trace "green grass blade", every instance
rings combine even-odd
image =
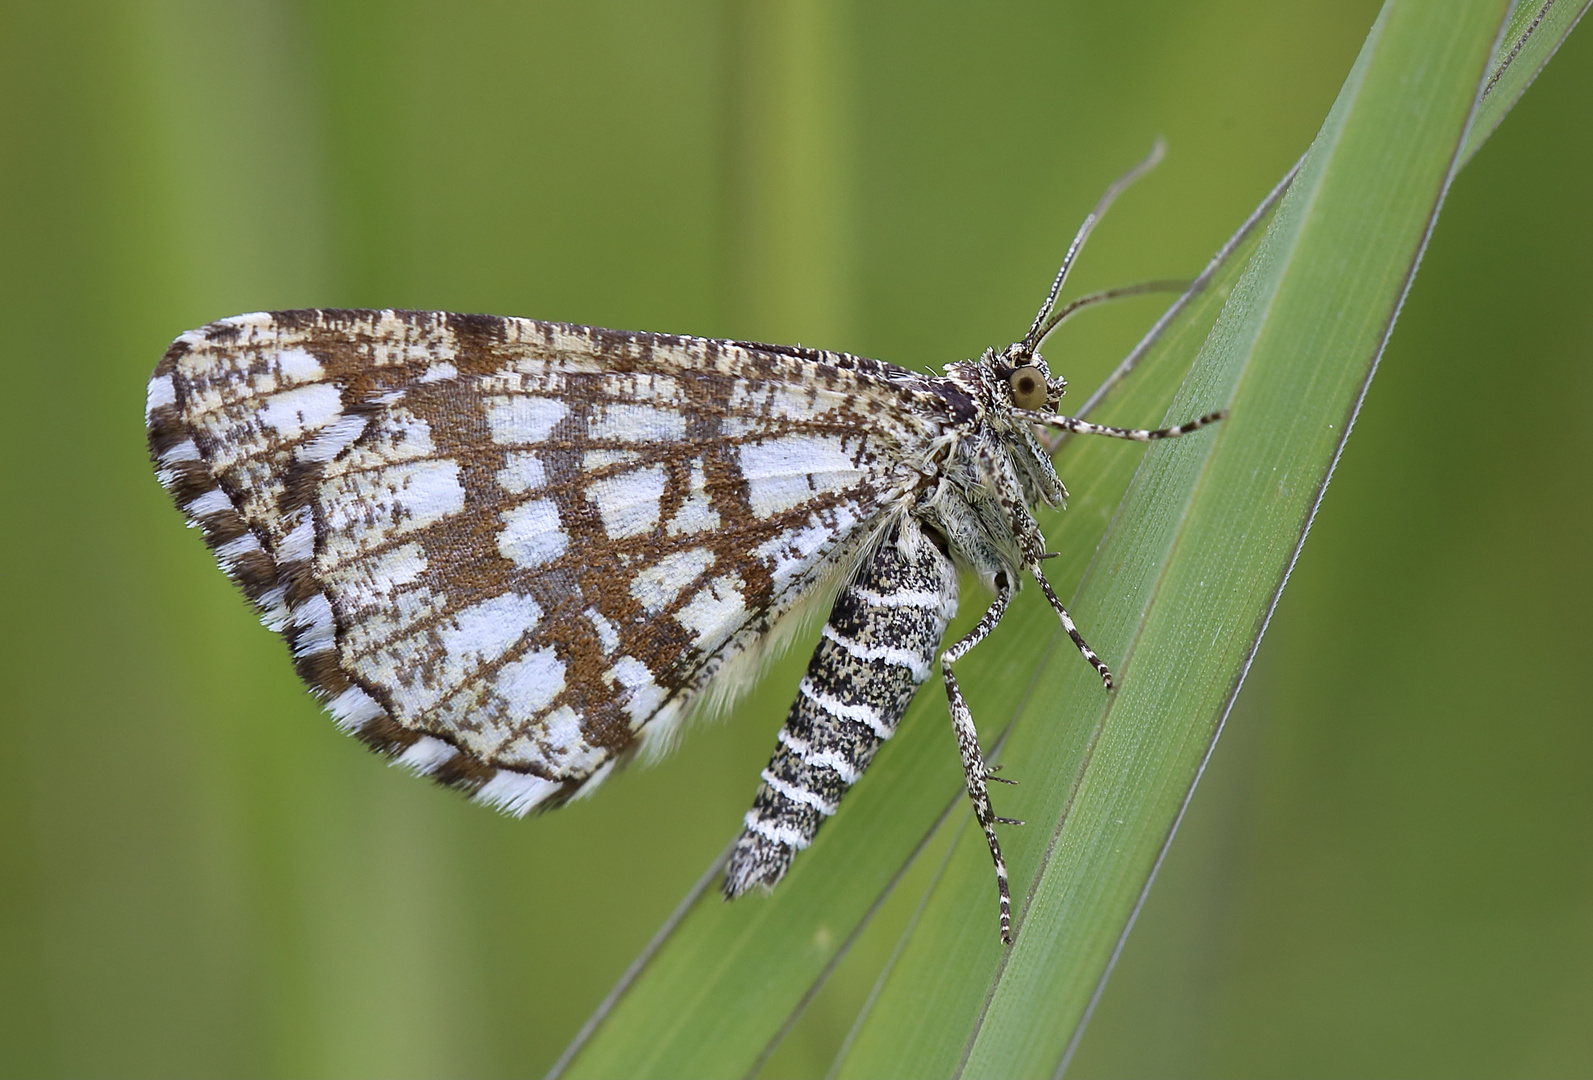
[[[1029,828],[1007,831],[1010,862],[1023,896],[1017,944],[1005,955],[974,913],[989,897],[989,873],[980,838],[970,830],[840,1069],[841,1075],[1047,1076],[1057,1070],[1092,1001],[1204,762],[1301,541],[1410,281],[1459,155],[1466,124],[1507,7],[1501,0],[1460,3],[1410,0],[1386,5],[1295,184],[1213,333],[1172,414],[1179,419],[1230,402],[1233,416],[1220,429],[1153,449],[1075,599],[1077,619],[1121,676],[1122,688],[1108,700],[1078,658],[1054,654],[1005,754],[1012,774],[1030,782],[1001,801],[1000,812],[1028,819]]]
[[[1484,95],[1462,151],[1461,164],[1467,163],[1492,133],[1554,54],[1591,5],[1593,0],[1520,0],[1511,14],[1484,86]]]

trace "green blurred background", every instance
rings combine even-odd
[[[5,1075],[484,1076],[540,1073],[738,825],[804,657],[786,663],[731,721],[697,731],[662,765],[617,776],[596,798],[535,821],[508,821],[392,770],[332,729],[153,480],[142,446],[143,383],[167,341],[182,330],[237,311],[300,306],[434,307],[843,348],[917,367],[966,357],[1021,334],[1076,223],[1108,181],[1165,134],[1172,153],[1098,232],[1074,288],[1194,272],[1311,140],[1377,11],[1371,0],[1098,3],[580,2],[12,1],[0,4],[0,507],[0,724],[0,1072]],[[1593,424],[1593,38],[1581,31],[1458,180],[1342,464],[1221,745],[1075,1061],[1074,1076],[1585,1075],[1593,1071],[1593,573]],[[822,1073],[890,942],[882,935],[847,962],[770,1064],[767,1076]],[[1071,325],[1047,352],[1080,389],[1100,379],[1157,311],[1138,300]]]

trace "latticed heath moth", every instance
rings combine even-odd
[[[1080,230],[1035,321],[1020,341],[928,376],[844,353],[474,315],[405,311],[304,310],[238,315],[179,336],[149,380],[146,423],[159,478],[270,627],[286,637],[298,671],[341,728],[407,767],[517,816],[591,791],[634,750],[665,746],[689,714],[729,703],[778,647],[806,601],[834,596],[827,622],[727,864],[724,895],[775,885],[890,736],[938,657],[971,800],[996,864],[1002,939],[1011,940],[1007,878],[974,721],[953,673],[955,662],[992,631],[1024,576],[1034,579],[1079,650],[1110,689],[1111,674],[1081,636],[1041,571],[1046,549],[1032,509],[1065,499],[1042,429],[1148,440],[1183,435],[1219,418],[1219,412],[1161,431],[1108,428],[1056,414],[1065,385],[1038,351],[1042,339],[1068,314],[1104,293],[1057,310],[1057,295],[1092,224],[1134,172],[1112,187]],[[959,603],[959,568],[971,570],[995,596],[974,630],[942,651],[942,636]]]

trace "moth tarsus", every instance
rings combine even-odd
[[[517,816],[591,792],[630,753],[666,747],[688,714],[729,705],[783,641],[806,599],[842,583],[725,870],[725,897],[775,885],[873,759],[938,661],[970,799],[996,866],[1001,939],[1012,940],[1010,889],[996,828],[987,782],[1014,783],[987,765],[954,666],[996,626],[1025,575],[1034,579],[1070,637],[1110,690],[1113,676],[1080,633],[1040,568],[1049,557],[1032,508],[1060,505],[1066,495],[1038,426],[1146,441],[1185,434],[1222,417],[1217,412],[1172,429],[1113,429],[1056,413],[1067,383],[1051,373],[1039,343],[1080,301],[1052,316],[1069,268],[1101,212],[1160,151],[1109,190],[1081,229],[1025,339],[931,375],[828,351],[439,312],[310,310],[240,315],[179,336],[149,381],[146,420],[158,477],[269,626],[286,637],[297,669],[340,726],[401,765]],[[995,596],[973,630],[942,650],[942,636],[957,608],[959,568],[973,571]]]

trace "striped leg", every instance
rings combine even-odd
[[[1074,434],[1094,434],[1135,441],[1146,442],[1182,436],[1225,418],[1228,411],[1220,410],[1204,415],[1197,419],[1172,428],[1152,429],[1131,429],[1099,425],[1072,417],[1027,410],[1014,410],[1014,414],[1040,424]]]
[[[952,672],[952,665],[990,633],[1005,612],[1013,592],[1003,574],[997,577],[998,595],[975,627],[940,656],[941,667],[949,704],[949,709],[964,769],[967,791],[977,819],[985,834],[994,862],[998,888],[1000,931],[1003,943],[1012,944],[1008,874],[995,829],[997,823],[1018,824],[1022,822],[995,816],[989,797],[987,783],[992,777],[983,759],[973,718]]]
[[[867,767],[883,740],[890,737],[916,691],[928,676],[946,626],[956,609],[959,583],[952,562],[908,518],[898,534],[887,538],[837,597],[755,797],[730,858],[722,891],[729,900],[756,886],[771,887],[784,876],[796,851],[809,846],[823,819],[833,814],[841,798]]]
[[[1037,564],[1030,567],[1032,574],[1040,586],[1048,601],[1058,615],[1064,629],[1087,662],[1094,667],[1108,691],[1114,689],[1114,679],[1109,669],[1081,635],[1068,612]]]
[[[1076,418],[1026,410],[1013,411],[1036,423],[1055,428],[1060,432],[1101,435],[1134,441],[1147,442],[1182,436],[1225,418],[1228,411],[1219,410],[1172,428],[1152,429],[1130,429],[1098,425]],[[1063,627],[1083,656],[1096,670],[1107,690],[1114,689],[1114,681],[1110,671],[1079,633],[1071,617],[1038,567],[1038,563],[1029,568],[1062,623]],[[1057,446],[1052,440],[1041,438],[1047,449],[1054,454]]]

